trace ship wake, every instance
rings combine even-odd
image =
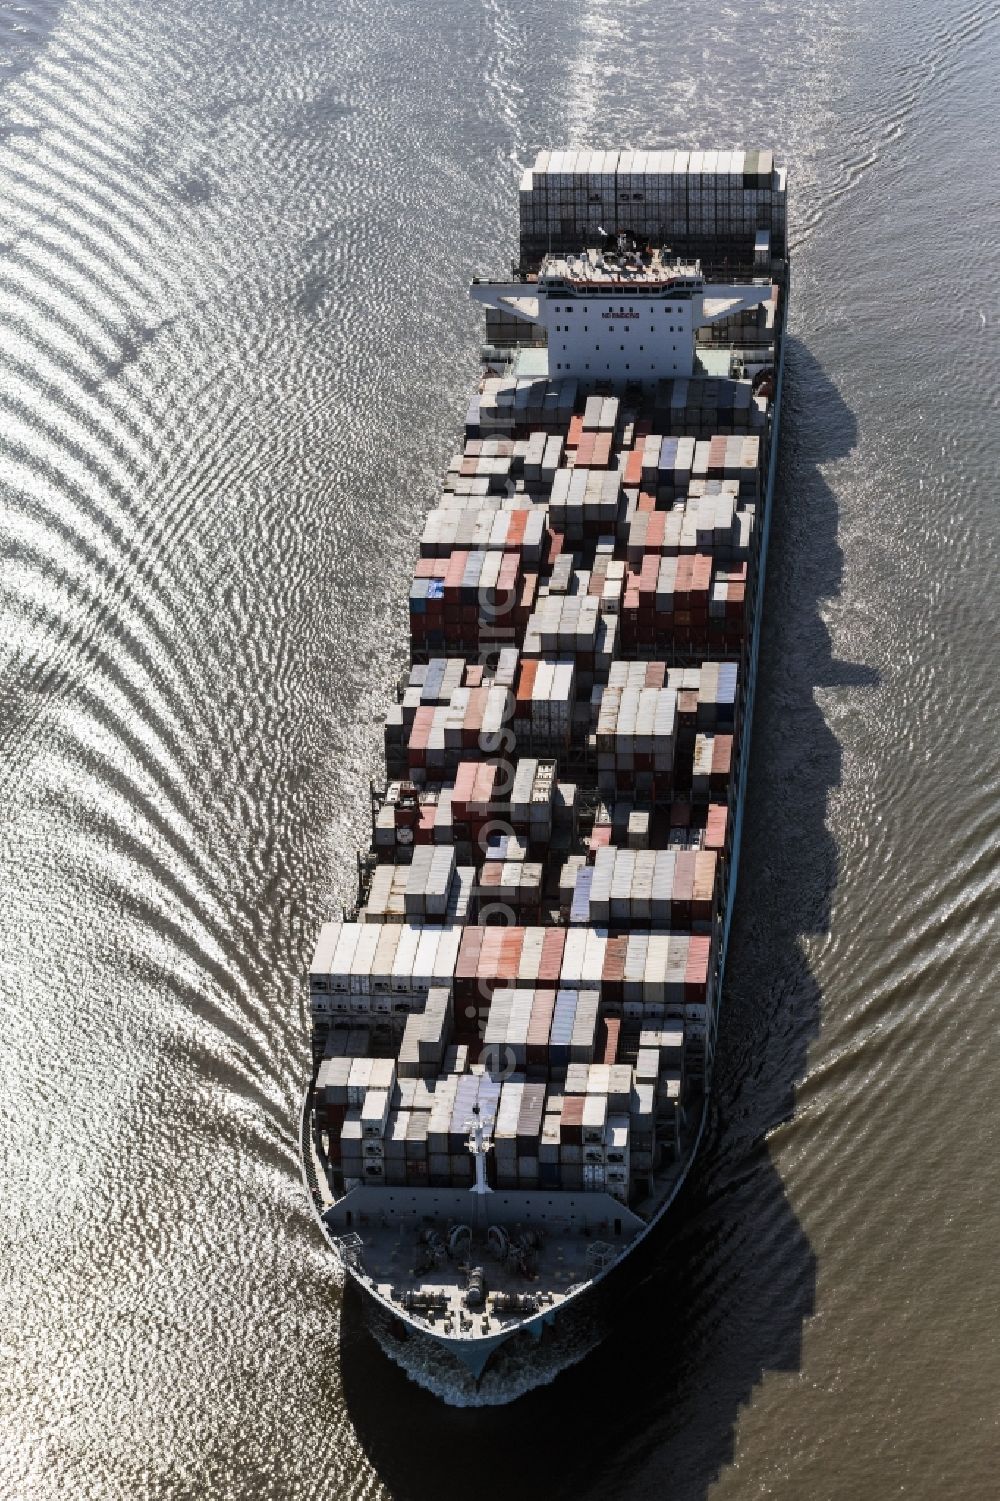
[[[547,1329],[539,1341],[527,1334],[514,1335],[492,1355],[486,1368],[477,1379],[456,1357],[432,1339],[416,1333],[402,1339],[393,1334],[390,1320],[379,1308],[368,1311],[368,1328],[380,1348],[404,1373],[410,1381],[453,1407],[466,1408],[504,1406],[540,1387],[550,1385],[562,1372],[579,1363],[602,1342],[603,1333],[594,1317],[582,1311],[565,1309],[555,1327]]]

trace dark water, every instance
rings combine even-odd
[[[501,1496],[719,1498],[994,1497],[1000,1488],[1000,1203],[994,1190],[1000,1059],[994,988],[1000,765],[997,737],[998,345],[1000,5],[721,4],[714,5],[237,0],[0,4],[0,558],[1,1039],[0,1493],[6,1498]],[[306,1056],[298,979],[315,925],[351,888],[383,712],[404,651],[404,568],[456,435],[476,363],[478,320],[463,294],[470,273],[503,268],[513,243],[517,168],[542,144],[774,144],[793,184],[794,312],[748,824],[711,1139],[674,1227],[659,1239],[607,1342],[548,1388],[505,1410],[446,1410],[380,1357],[338,1287],[299,1188],[293,1124]]]

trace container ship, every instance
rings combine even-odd
[[[427,515],[409,587],[410,663],[386,720],[386,777],[372,787],[372,847],[360,857],[357,906],[321,928],[308,975],[313,1071],[300,1118],[303,1173],[323,1237],[396,1341],[428,1341],[476,1383],[501,1345],[536,1339],[609,1277],[669,1210],[696,1154],[706,1121],[739,856],[778,434],[787,293],[786,176],[769,151],[593,151],[542,151],[521,181],[519,254],[506,279],[473,279],[470,296],[485,309],[484,367],[438,501]]]

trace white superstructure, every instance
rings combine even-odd
[[[663,378],[687,378],[694,374],[697,330],[768,301],[771,295],[770,277],[757,282],[723,284],[706,282],[698,262],[682,262],[661,251],[643,252],[622,247],[614,254],[591,247],[576,255],[548,255],[533,281],[475,282],[470,292],[474,300],[544,329],[549,353],[549,378],[572,377],[585,385],[598,382],[654,384]]]

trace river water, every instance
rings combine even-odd
[[[300,0],[24,0],[0,5],[0,778],[2,1190],[0,1242],[0,1494],[15,1501],[79,1498],[559,1496],[782,1501],[996,1496],[1000,1445],[1000,1202],[994,1192],[1000,1033],[993,1021],[1000,769],[997,734],[998,344],[1000,6],[843,0],[726,4]],[[784,418],[747,826],[710,1139],[682,1202],[600,1345],[547,1387],[506,1408],[447,1409],[383,1359],[339,1285],[299,1185],[294,1122],[307,1058],[299,979],[317,923],[351,893],[385,708],[405,650],[405,567],[458,432],[477,358],[480,325],[463,292],[471,273],[503,271],[514,245],[517,172],[540,145],[772,145],[791,174],[794,279]]]

